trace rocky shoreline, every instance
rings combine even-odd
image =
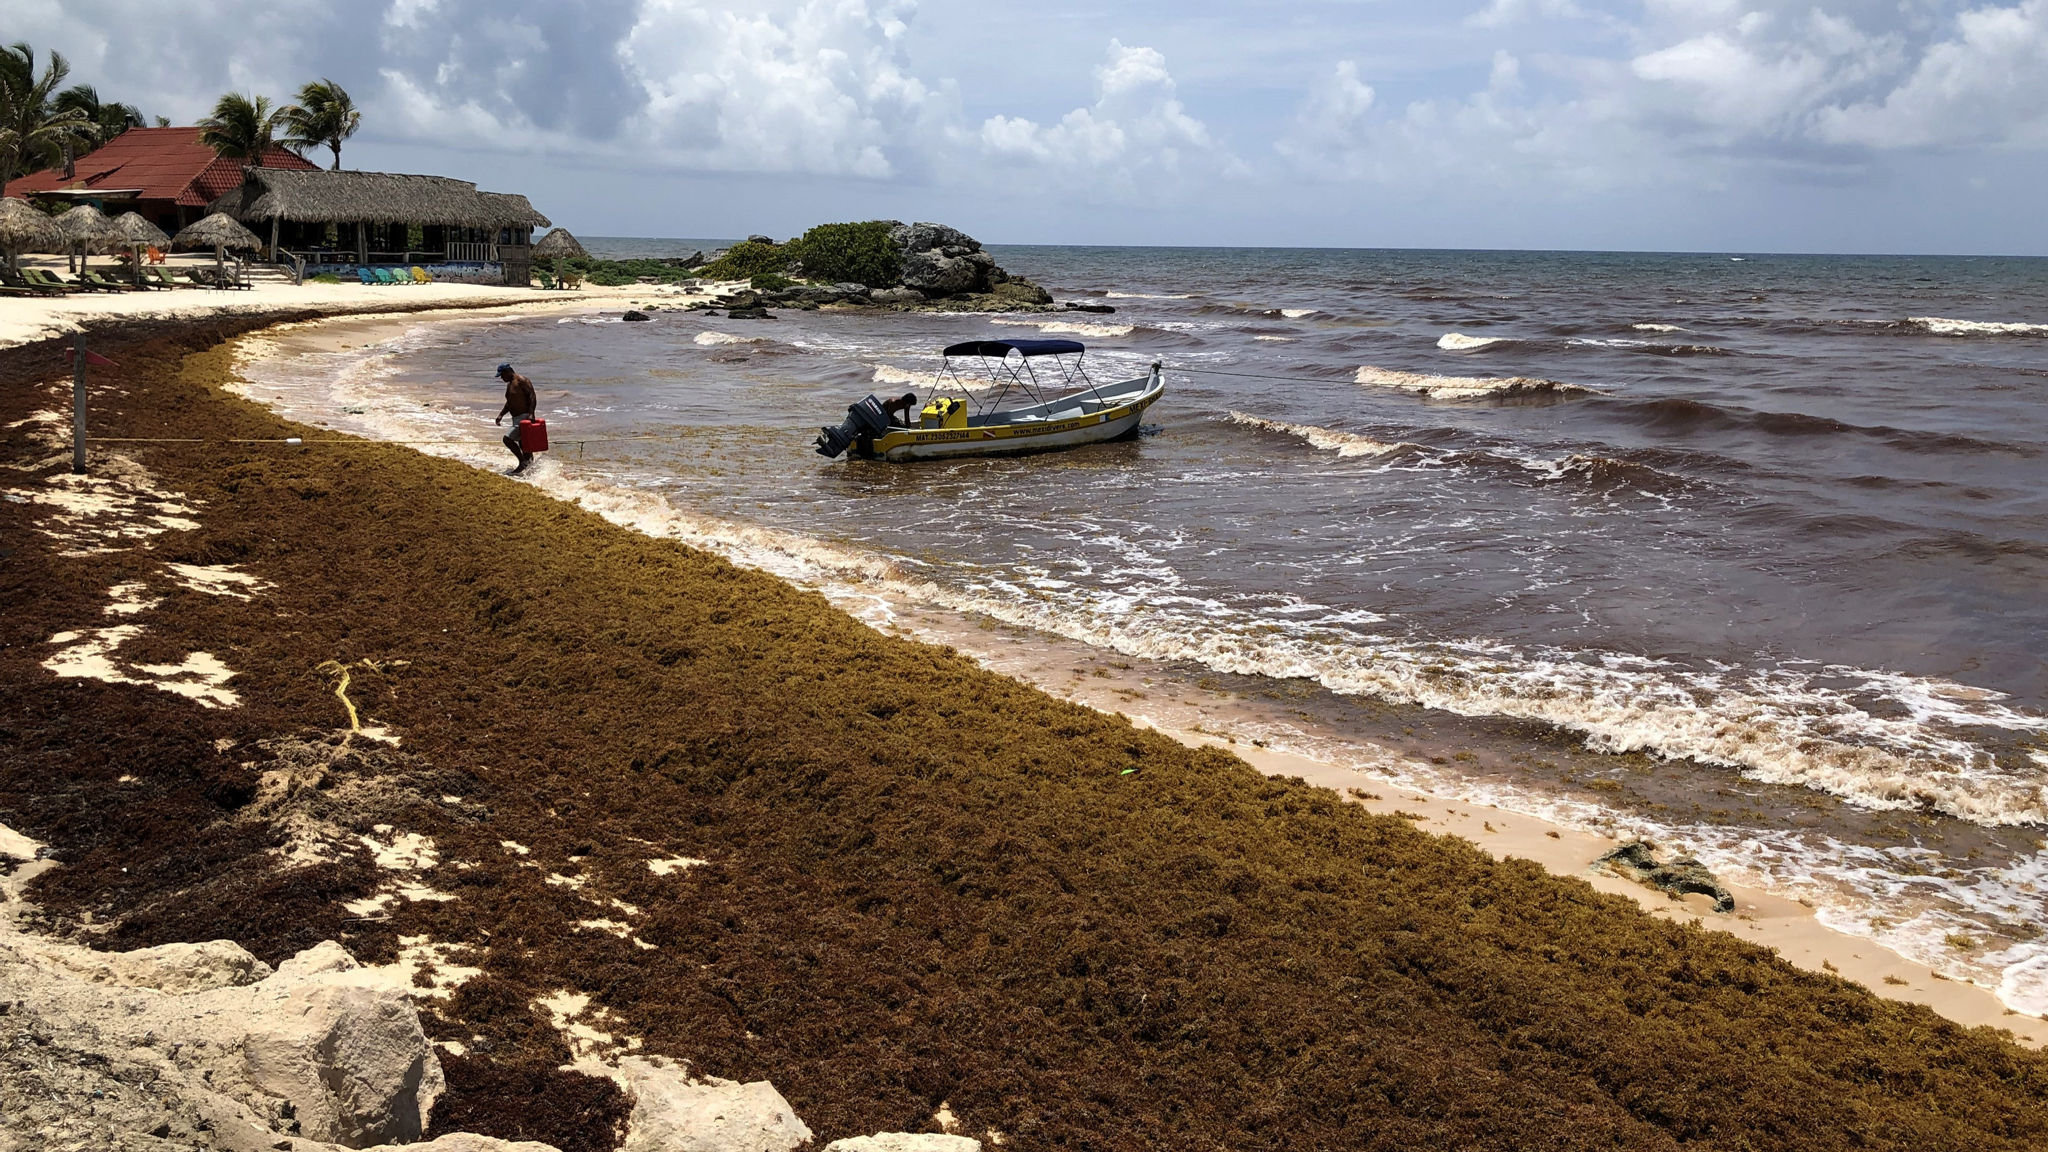
[[[81,481],[64,467],[58,349],[49,343],[0,352],[0,610],[0,845],[14,930],[0,938],[0,1091],[10,1091],[0,1149],[230,1147],[228,1115],[260,1147],[360,1146],[417,1129],[449,1152],[526,1139],[571,1152],[675,1146],[758,1150],[1016,1147],[1529,1147],[1533,1132],[1557,1147],[2033,1148],[2048,1140],[2048,1059],[1715,933],[1655,920],[1627,901],[1246,766],[988,674],[950,651],[881,636],[787,584],[615,526],[517,483],[392,445],[251,443],[319,435],[222,391],[234,368],[222,341],[265,321],[242,318],[105,331],[96,345],[121,365],[118,387],[96,392],[91,422],[105,436],[203,435],[209,443],[114,445]],[[309,1041],[285,1041],[264,1003],[333,1007]]]

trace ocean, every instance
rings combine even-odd
[[[866,620],[952,642],[991,664],[1109,662],[1127,684],[1125,711],[1184,728],[1202,724],[1394,782],[1692,853],[1723,876],[1810,901],[1826,923],[1993,990],[2018,1011],[2048,1007],[2048,261],[2022,259],[993,246],[1004,268],[1113,313],[1018,316],[781,312],[769,322],[664,310],[642,325],[593,314],[422,324],[379,346],[247,365],[253,393],[295,417],[377,437],[464,442],[426,448],[503,468],[488,422],[502,398],[490,371],[509,360],[536,381],[555,446],[533,481],[641,529],[678,537],[817,589]],[[1089,378],[1117,382],[1163,364],[1169,388],[1137,439],[1048,456],[903,465],[822,460],[809,441],[859,397],[929,387],[949,342],[1044,335],[1084,341]],[[596,255],[686,255],[716,242],[584,238]]]

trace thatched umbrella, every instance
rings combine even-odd
[[[0,252],[4,252],[8,265],[17,268],[19,255],[24,252],[55,252],[63,249],[66,242],[54,219],[21,199],[7,198],[0,201]]]
[[[121,233],[106,216],[91,204],[81,204],[56,217],[56,223],[71,246],[79,251],[81,256],[77,269],[82,275],[86,270],[90,253],[104,250],[121,242]]]
[[[531,255],[534,260],[549,260],[558,279],[562,274],[562,261],[573,258],[588,258],[588,253],[572,234],[564,229],[557,228],[551,231],[533,246]]]
[[[230,248],[245,251],[252,251],[262,248],[261,240],[240,223],[224,213],[215,212],[182,229],[172,240],[173,246],[187,248],[213,248],[216,254],[218,271],[225,277],[224,252]]]
[[[568,230],[558,228],[550,232],[534,245],[531,256],[536,259],[588,258],[588,253]]]
[[[160,228],[133,210],[113,219],[112,224],[121,235],[122,241],[129,249],[133,260],[132,267],[136,284],[141,285],[142,248],[152,246],[168,246],[171,240]]]

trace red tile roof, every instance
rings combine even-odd
[[[58,190],[134,191],[135,199],[163,201],[200,208],[242,183],[243,160],[223,159],[199,142],[199,127],[172,127],[168,128],[132,128],[74,163],[75,174],[67,180],[61,167],[34,173],[6,184],[4,195],[11,197]],[[274,148],[263,156],[260,166],[315,171],[318,166],[283,148]]]

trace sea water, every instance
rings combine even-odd
[[[1145,673],[1233,700],[1238,733],[1403,782],[1691,852],[1728,877],[1810,900],[1826,922],[1998,991],[2015,1009],[2048,1012],[2048,597],[2048,261],[2022,259],[1011,247],[992,250],[1005,268],[1114,314],[940,315],[781,311],[769,322],[660,310],[644,325],[592,314],[424,325],[377,349],[254,366],[256,393],[295,416],[382,437],[465,441],[441,450],[490,465],[511,463],[490,441],[497,363],[510,360],[536,382],[555,446],[535,481],[639,527],[679,537],[826,592],[856,611],[912,604],[1138,662]],[[860,396],[926,389],[938,376],[938,348],[960,340],[1058,335],[1085,342],[1088,377],[1107,384],[1163,366],[1169,388],[1137,439],[1050,456],[896,465],[820,459],[809,441]],[[712,242],[585,239],[608,255],[684,256]]]

